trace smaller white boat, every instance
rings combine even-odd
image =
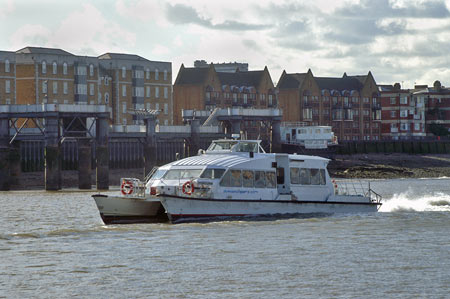
[[[102,219],[105,224],[119,224],[142,223],[147,223],[168,222],[167,215],[159,199],[150,194],[150,186],[157,180],[158,172],[156,168],[149,179],[143,182],[135,178],[121,178],[121,195],[117,196],[110,196],[102,194],[91,195],[94,199]]]

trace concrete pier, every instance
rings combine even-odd
[[[46,119],[45,142],[45,149],[44,153],[45,165],[45,190],[53,191],[61,189],[61,161],[59,143],[59,119],[57,115],[47,115]]]
[[[96,137],[97,141],[96,150],[96,184],[98,190],[109,190],[109,162],[108,139],[108,130],[109,132],[108,119],[106,118],[98,118],[96,125]]]
[[[9,147],[4,146],[0,145],[0,191],[9,191],[10,189],[10,171],[8,159],[9,151]]]
[[[150,172],[157,162],[156,155],[157,157],[156,146],[156,135],[155,131],[156,123],[156,118],[153,116],[147,116],[144,121],[146,128],[146,135],[144,145],[144,178]]]
[[[0,118],[0,191],[8,191],[10,188],[10,173],[8,157],[9,155],[9,118]]]
[[[277,153],[281,152],[281,144],[280,125],[281,125],[280,121],[276,120],[274,120],[273,122],[272,120],[271,137],[271,152],[273,153]]]
[[[92,171],[92,165],[91,158],[92,154],[91,145],[91,140],[88,138],[81,138],[77,140],[78,142],[78,158],[79,156],[78,165],[78,189],[91,189],[92,187],[91,181]]]

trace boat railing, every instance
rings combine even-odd
[[[121,193],[126,197],[145,197],[145,192],[146,186],[145,182],[142,181],[136,178],[121,178]]]
[[[381,195],[380,195],[370,188],[370,182],[367,182],[367,185],[360,180],[344,180],[338,182],[334,181],[335,195],[358,195],[371,198],[370,199],[374,202],[380,203],[381,199]]]
[[[144,181],[146,183],[148,182],[153,175],[158,169],[160,167],[154,166],[149,173],[145,176]]]

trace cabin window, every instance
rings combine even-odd
[[[200,176],[200,178],[217,179],[221,178],[223,175],[225,171],[224,169],[218,169],[208,168],[203,171],[203,172]]]
[[[310,169],[311,179],[311,184],[314,185],[320,185],[320,174],[319,169]]]
[[[241,170],[230,170],[226,172],[220,183],[220,186],[229,187],[241,187],[242,185],[242,181]]]
[[[167,180],[176,179],[185,179],[198,178],[202,170],[200,169],[174,169],[167,171],[168,172],[164,175],[164,179],[169,179]]]
[[[275,172],[270,171],[265,173],[266,179],[266,184],[267,188],[275,188],[276,186],[276,177]]]
[[[241,171],[239,170],[231,170],[231,172],[230,183],[231,187],[241,187],[242,185],[242,180]]]
[[[255,188],[265,188],[266,185],[265,180],[265,172],[263,171],[255,171],[255,180],[254,184]]]
[[[242,171],[243,187],[247,187],[250,188],[254,187],[254,175],[253,171],[248,170],[244,170]]]
[[[300,184],[300,169],[298,168],[290,168],[290,176],[291,184]]]
[[[301,168],[299,172],[300,176],[300,184],[305,185],[310,185],[311,183],[310,170],[311,169]]]

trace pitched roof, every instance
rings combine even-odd
[[[348,76],[348,77],[357,79],[358,80],[363,84],[364,84],[368,76],[369,75],[356,75],[354,76]]]
[[[131,60],[148,61],[150,61],[138,55],[132,54],[114,53],[106,53],[99,56],[98,59],[102,59],[127,60]]]
[[[236,72],[232,73],[224,72],[216,72],[222,85],[226,85],[233,86],[231,85],[242,86],[249,86],[258,87],[261,81],[264,71],[248,71],[244,72]]]
[[[363,87],[363,83],[358,79],[353,76],[345,76],[341,78],[323,77],[314,77],[320,89],[322,90],[326,89],[331,90],[335,90],[339,91],[348,90],[348,91],[355,90],[360,91]]]
[[[302,84],[304,80],[306,77],[307,73],[296,73],[292,74],[286,74],[278,84],[278,88],[280,89],[299,88]]]
[[[32,47],[26,47],[17,51],[16,52],[16,53],[21,54],[42,54],[61,55],[68,55],[73,56],[73,54],[68,52],[61,49],[55,48]]]
[[[210,68],[182,68],[178,74],[175,84],[183,84],[187,85],[196,84],[201,84],[205,82],[209,69]]]

